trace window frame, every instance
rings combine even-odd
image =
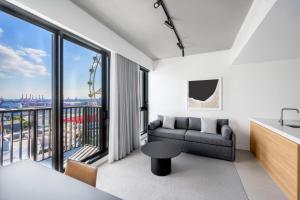
[[[142,83],[143,89],[142,88],[143,95],[141,95],[145,98],[141,99],[140,113],[141,112],[145,112],[144,119],[145,120],[143,125],[145,126],[145,129],[140,132],[141,137],[147,133],[147,126],[149,122],[149,115],[148,92],[149,91],[148,86],[149,85],[148,82],[149,70],[141,66],[140,67],[140,71],[144,72],[143,73],[143,85]]]
[[[97,49],[85,43],[67,35],[63,35],[61,39],[62,39],[61,46],[61,51],[62,64],[61,62],[62,69],[64,68],[63,64],[64,58],[63,52],[64,50],[63,45],[64,47],[64,41],[72,42],[73,43],[83,48],[85,48],[95,52],[101,54],[105,59],[102,60],[102,73],[103,73],[101,78],[102,82],[101,81],[102,88],[105,88],[103,94],[102,92],[101,105],[102,109],[101,110],[102,122],[106,123],[101,126],[101,130],[103,134],[101,136],[101,142],[104,147],[101,151],[89,158],[95,161],[96,161],[97,157],[98,159],[108,155],[108,141],[109,131],[108,127],[109,123],[106,121],[108,121],[109,103],[109,91],[109,81],[110,70],[109,65],[110,61],[108,56],[105,51]]]
[[[105,73],[105,82],[103,86],[106,88],[106,93],[104,94],[106,110],[102,115],[106,118],[105,123],[106,131],[103,138],[106,142],[105,147],[106,151],[101,153],[97,158],[98,159],[102,158],[108,154],[108,142],[109,120],[108,116],[109,108],[109,100],[110,96],[109,92],[110,82],[110,66],[111,52],[104,48],[67,30],[31,13],[11,3],[4,1],[0,1],[0,11],[8,14],[25,21],[42,28],[52,33],[53,34],[52,45],[52,107],[53,118],[52,123],[53,132],[59,133],[53,135],[53,143],[55,151],[53,152],[52,161],[52,168],[58,171],[63,171],[63,124],[63,119],[62,121],[63,113],[63,39],[66,39],[79,45],[94,51],[104,54],[106,58],[105,61],[106,68]]]

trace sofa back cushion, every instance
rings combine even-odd
[[[189,117],[190,118],[180,117],[176,117],[175,120],[175,129],[184,129],[201,131],[201,118]],[[220,134],[221,134],[221,130],[223,125],[229,125],[229,120],[227,119],[217,119],[217,133]],[[161,122],[162,125],[163,121],[164,116],[162,115],[158,115],[158,120],[162,121]]]
[[[157,118],[157,120],[161,120],[159,121],[163,122],[164,116],[162,115],[158,115]]]
[[[217,120],[212,118],[201,118],[201,132],[213,134],[217,134],[217,127],[216,129],[217,124]]]
[[[168,116],[164,116],[163,121],[162,127],[164,128],[173,129],[175,128],[175,117]]]
[[[184,117],[175,117],[175,128],[178,129],[188,129],[188,118]]]
[[[194,130],[201,131],[201,118],[199,118],[189,117],[188,125],[188,129],[190,130]]]
[[[227,119],[217,119],[217,133],[220,134],[221,134],[221,130],[223,125],[229,125],[229,120]]]

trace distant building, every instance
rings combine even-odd
[[[22,104],[19,102],[15,101],[11,101],[7,100],[9,101],[2,101],[0,105],[0,108],[5,109],[19,109],[23,108]]]

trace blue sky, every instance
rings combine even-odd
[[[52,33],[48,31],[0,11],[0,97],[7,98],[20,98],[22,94],[32,94],[35,96],[42,95],[46,98],[51,98],[51,53]],[[64,41],[64,98],[88,98],[88,92],[89,69],[92,63],[92,59],[97,53],[68,41]],[[96,83],[96,89],[101,88],[101,75],[100,69],[97,74]]]

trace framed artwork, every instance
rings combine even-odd
[[[221,110],[222,108],[222,80],[219,76],[218,78],[213,78],[201,80],[192,80],[188,81],[188,101],[187,99],[188,105],[188,109],[191,110]]]

